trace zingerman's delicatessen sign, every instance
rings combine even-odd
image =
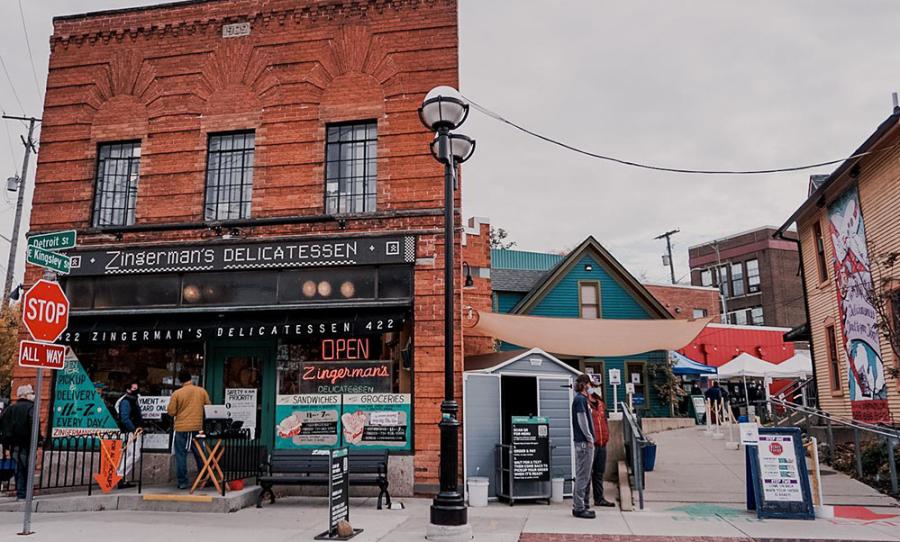
[[[62,436],[114,429],[118,426],[116,402],[132,379],[139,382],[143,415],[151,422],[154,446],[165,450],[170,445],[160,422],[169,396],[177,387],[176,374],[183,368],[200,377],[215,403],[220,402],[268,445],[278,448],[318,448],[327,447],[376,448],[403,451],[411,449],[412,316],[415,239],[412,235],[315,239],[277,239],[254,242],[216,242],[192,245],[114,246],[69,251],[73,272],[63,282],[72,305],[70,326],[60,341],[73,346],[65,367],[56,380],[53,435]]]

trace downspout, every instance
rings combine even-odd
[[[807,291],[804,261],[798,226],[798,239],[785,238],[783,229],[777,230],[773,235],[773,237],[781,240],[793,242],[797,245],[800,268],[799,266],[803,297],[805,314],[809,335],[809,341],[810,347],[809,351],[812,364],[813,379],[816,383],[815,389],[816,393],[816,404],[818,409],[822,406],[819,397],[819,381],[817,377],[817,366],[815,361],[815,357],[812,334],[812,328]]]

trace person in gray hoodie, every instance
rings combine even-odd
[[[585,519],[592,519],[596,517],[595,512],[589,509],[589,492],[594,452],[594,431],[588,399],[588,389],[590,385],[590,378],[585,374],[581,374],[576,378],[574,387],[575,393],[572,404],[572,415],[573,447],[575,451],[575,478],[573,492],[573,516]]]

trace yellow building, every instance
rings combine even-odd
[[[798,229],[803,279],[820,408],[835,415],[873,423],[900,423],[900,381],[896,376],[900,357],[900,259],[895,263],[886,262],[891,254],[900,254],[900,108],[895,107],[893,112],[857,150],[830,175],[810,177],[809,197],[778,231],[777,236],[795,223]],[[886,332],[885,325],[896,331]]]

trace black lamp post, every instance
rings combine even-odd
[[[474,151],[475,141],[463,135],[450,133],[465,121],[469,107],[456,90],[450,87],[443,86],[432,89],[426,96],[419,110],[419,116],[425,126],[437,134],[430,146],[433,156],[444,165],[445,230],[444,235],[444,398],[441,404],[440,439],[440,490],[431,507],[431,524],[442,528],[467,527],[467,509],[458,483],[459,423],[458,417],[459,407],[455,399],[454,388],[454,229],[454,198],[456,166],[469,158]]]

